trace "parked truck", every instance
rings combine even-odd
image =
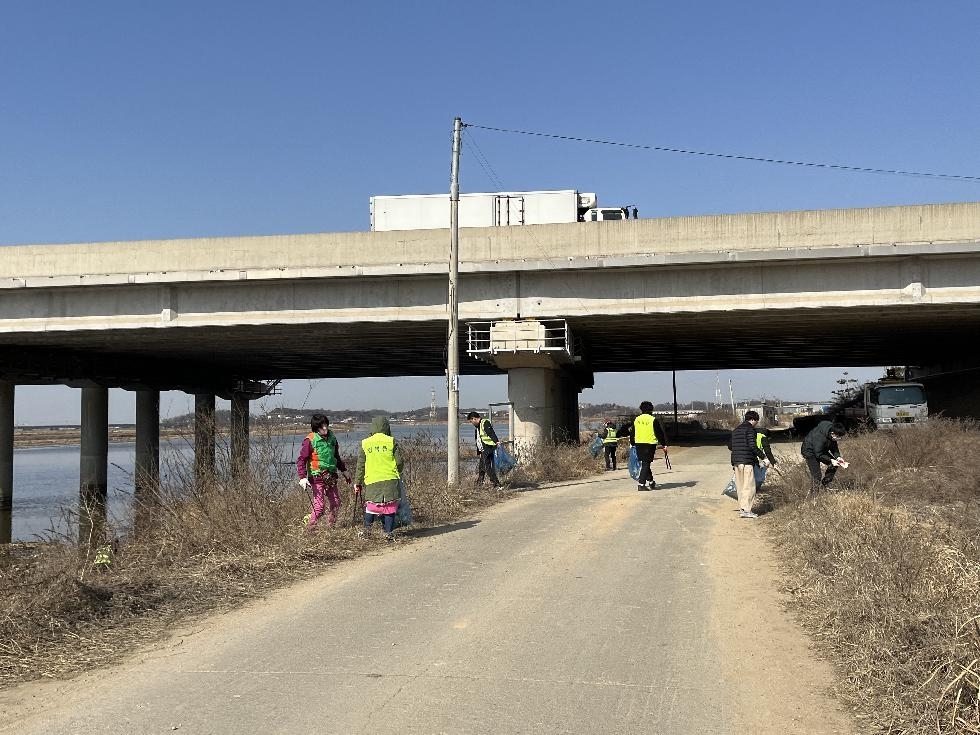
[[[479,193],[461,194],[459,200],[459,227],[481,227],[547,224],[628,219],[629,208],[625,207],[602,208],[598,206],[596,194],[579,192],[575,190]],[[371,231],[437,229],[450,227],[450,199],[448,194],[375,196],[370,198]]]
[[[862,425],[872,428],[891,428],[925,422],[928,418],[928,406],[925,388],[921,383],[898,380],[882,380],[867,384],[854,396],[843,403],[840,414],[847,424]]]

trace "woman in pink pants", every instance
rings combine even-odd
[[[338,471],[343,473],[347,484],[351,482],[346,465],[340,455],[337,438],[329,428],[329,420],[324,414],[314,414],[311,418],[311,433],[304,438],[296,464],[300,485],[311,494],[312,509],[307,526],[307,530],[313,530],[324,511],[325,499],[328,505],[327,518],[328,527],[333,527],[336,522],[336,512],[340,505],[340,497],[338,487]]]

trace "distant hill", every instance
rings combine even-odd
[[[368,424],[374,416],[383,415],[394,421],[423,423],[430,420],[430,408],[426,406],[421,408],[392,412],[381,409],[343,409],[279,407],[262,414],[253,414],[252,419],[255,423],[265,421],[277,424],[308,424],[314,413],[326,414],[332,424]],[[637,406],[626,406],[614,403],[580,404],[580,416],[583,420],[634,415],[638,412]],[[189,413],[163,420],[161,424],[166,427],[179,427],[193,425],[194,413]],[[678,411],[701,410],[706,406],[704,400],[678,404]],[[230,411],[218,409],[215,413],[216,421],[219,425],[227,425],[230,420]],[[445,423],[448,419],[448,408],[437,406],[434,418],[435,422]],[[654,410],[660,412],[673,411],[673,404],[668,402],[654,404]],[[486,406],[460,408],[461,417],[471,411],[486,412]],[[504,408],[500,407],[494,411],[495,417],[504,413]],[[779,400],[770,398],[770,404]]]
[[[326,415],[332,424],[368,424],[376,416],[385,416],[394,421],[415,422],[422,423],[430,420],[430,407],[392,412],[380,409],[367,409],[363,410],[347,409],[303,408],[279,407],[262,414],[252,414],[252,422],[268,422],[278,424],[301,424],[308,425],[314,412]],[[187,413],[161,421],[162,426],[187,426],[193,424],[195,414]],[[215,419],[218,425],[228,424],[230,420],[230,410],[216,410]],[[436,407],[434,421],[444,423],[448,421],[448,409],[444,407]],[[460,408],[462,416],[471,411],[486,412],[486,407]]]

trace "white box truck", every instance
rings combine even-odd
[[[459,227],[484,227],[563,223],[627,218],[625,208],[598,208],[595,193],[582,193],[575,190],[507,192],[461,194],[459,201]],[[438,229],[450,228],[450,198],[448,194],[375,196],[370,198],[371,231]]]

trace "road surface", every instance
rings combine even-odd
[[[273,594],[240,610],[199,621],[126,663],[65,682],[34,683],[0,693],[0,733],[51,735],[75,733],[288,734],[645,733],[655,734],[850,733],[850,723],[824,691],[831,683],[829,667],[815,660],[802,633],[780,608],[779,581],[761,527],[772,519],[740,520],[733,501],[719,495],[731,472],[724,447],[701,447],[672,451],[673,471],[656,462],[657,492],[639,492],[623,469],[585,481],[525,492],[465,523],[332,567],[321,576]]]

